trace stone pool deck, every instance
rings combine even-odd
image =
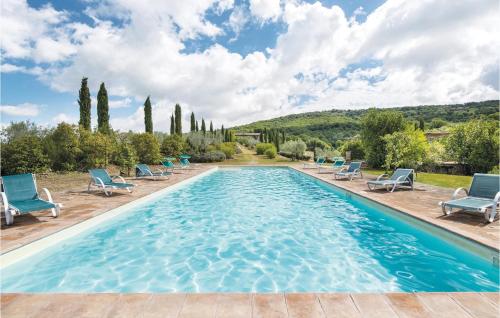
[[[454,317],[499,317],[500,298],[498,293],[438,293],[332,294],[328,293],[280,294],[214,294],[1,294],[1,317]],[[16,217],[13,226],[6,227],[2,218],[1,243],[1,254],[108,211],[119,206],[196,175],[214,166],[202,165],[201,170],[192,170],[184,174],[175,174],[168,180],[158,181],[130,179],[138,187],[133,193],[119,192],[108,198],[100,192],[87,193],[85,183],[80,187],[53,194],[55,201],[63,203],[62,215],[54,220],[47,211]],[[391,207],[491,247],[498,249],[500,240],[500,229],[499,220],[488,225],[481,216],[464,213],[443,217],[437,202],[451,198],[452,190],[417,183],[415,191],[400,190],[390,194],[383,191],[369,192],[365,181],[374,177],[370,176],[352,181],[333,181],[332,174],[317,174],[317,169],[303,169],[298,165],[293,165],[295,169]]]

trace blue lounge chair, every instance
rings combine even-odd
[[[179,162],[182,169],[194,170],[199,169],[200,169],[200,165],[198,164],[191,164],[189,160],[192,157],[188,155],[180,155],[179,158]]]
[[[154,171],[151,170],[148,165],[144,164],[137,164],[136,167],[136,178],[152,177],[154,181],[155,180],[160,180],[158,179],[164,178],[168,179],[168,177],[171,173],[172,172],[165,171],[165,172],[160,170]]]
[[[334,173],[341,170],[344,166],[345,164],[345,160],[343,159],[335,159],[331,166],[332,167],[328,167],[322,166],[318,167],[318,173],[322,174],[333,173]]]
[[[454,208],[461,210],[471,211],[483,213],[487,222],[493,222],[497,213],[499,200],[500,200],[500,175],[486,174],[481,174],[475,173],[469,191],[464,188],[458,188],[453,195],[452,200],[444,202],[438,202],[441,206],[444,215],[450,215],[453,211]],[[458,198],[458,196],[461,191],[465,191],[466,197]]]
[[[50,192],[45,187],[43,190],[47,196],[47,200],[41,199],[37,190],[35,176],[30,173],[26,174],[23,174],[7,176],[2,176],[2,182],[3,192],[1,192],[4,208],[6,220],[6,224],[9,225],[13,223],[15,215],[27,214],[36,211],[50,209],[53,217],[59,217],[61,204],[55,203],[53,201]]]
[[[384,187],[388,191],[393,192],[397,187],[404,186],[409,186],[413,191],[414,177],[414,169],[404,169],[398,168],[392,175],[389,179],[387,174],[383,174],[377,177],[377,179],[373,181],[368,181],[367,183],[369,190],[373,191],[378,187]]]
[[[110,196],[115,189],[126,189],[130,193],[135,186],[135,185],[130,183],[126,183],[122,176],[110,176],[105,169],[90,169],[89,171],[91,178],[89,182],[88,189],[89,193],[92,185],[103,190],[106,196]],[[122,182],[114,182],[113,180],[117,178]]]
[[[173,161],[177,159],[172,157],[166,157],[161,163],[166,169],[167,172],[172,173],[182,173],[184,172],[179,172],[179,170],[188,170],[183,166],[174,164],[174,162]]]
[[[361,162],[351,162],[348,167],[344,167],[339,171],[334,173],[334,178],[335,180],[344,178],[348,178],[351,181],[353,178],[358,177],[363,178],[363,176],[361,170]]]
[[[313,168],[318,168],[322,166],[325,162],[326,159],[323,157],[317,157],[316,161],[313,163],[304,163],[303,167],[304,169]]]

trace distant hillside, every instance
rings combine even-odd
[[[288,135],[317,137],[332,144],[339,140],[342,140],[354,136],[359,133],[360,127],[360,118],[366,113],[367,109],[355,110],[338,110],[334,109],[328,111],[312,112],[289,115],[272,119],[260,121],[232,128],[241,131],[251,132],[274,128],[284,129]],[[451,123],[464,122],[473,119],[487,117],[498,119],[499,105],[499,100],[492,100],[490,101],[476,102],[463,104],[447,105],[434,105],[402,107],[390,108],[393,110],[401,111],[408,120],[419,120],[421,117],[425,123],[429,123],[434,119],[441,119]]]

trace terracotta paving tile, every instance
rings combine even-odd
[[[450,293],[449,295],[456,301],[470,314],[474,317],[482,317],[486,318],[488,317],[495,318],[499,317],[499,312],[497,308],[485,297],[478,293]]]
[[[360,312],[363,317],[377,317],[382,318],[391,317],[398,317],[397,315],[389,304],[384,294],[352,294],[353,300]]]
[[[455,301],[446,293],[417,293],[416,295],[423,305],[425,306],[432,317],[446,318],[469,317],[471,316]]]
[[[252,294],[219,294],[217,301],[216,318],[252,318]]]
[[[181,318],[194,317],[192,318],[204,317],[208,318],[215,317],[218,294],[187,294],[184,304],[179,316]]]
[[[1,294],[0,297],[0,308],[4,308],[7,306],[14,300],[21,295],[19,294],[11,293],[7,293],[5,294]]]
[[[83,317],[87,318],[96,317],[106,317],[108,313],[112,310],[120,298],[120,294],[114,293],[97,293],[93,294],[84,294],[81,302],[81,306],[79,310],[78,315],[70,316],[64,316],[67,317]],[[60,317],[64,317],[62,314]]]
[[[484,293],[480,293],[489,300],[496,308],[500,308],[500,293],[490,292],[486,292]]]
[[[289,317],[294,318],[316,318],[325,317],[323,310],[319,301],[315,294],[305,293],[286,293],[285,296],[286,303],[288,311]]]
[[[390,293],[385,295],[390,303],[392,307],[399,317],[426,317],[430,316],[430,313],[424,305],[423,305],[415,294],[407,293]]]
[[[320,302],[322,308],[328,318],[334,317],[337,318],[351,318],[361,317],[361,316],[350,295],[348,294],[340,294],[321,293],[316,295]]]
[[[106,317],[142,317],[147,304],[152,295],[148,294],[121,294],[110,310],[108,312]]]
[[[1,310],[2,317],[17,318],[46,317],[50,317],[55,316],[58,314],[52,311],[46,310],[50,302],[50,298],[43,294],[23,294],[18,297],[14,300],[7,306]]]
[[[287,306],[285,300],[284,295],[280,293],[281,294],[257,294],[253,295],[253,302],[252,300],[253,308],[253,318],[283,318],[288,317]]]
[[[173,318],[178,317],[179,313],[181,310],[185,300],[187,294],[177,293],[171,294],[153,294],[146,306],[143,313],[144,318]]]

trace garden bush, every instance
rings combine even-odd
[[[341,156],[346,156],[346,152],[349,151],[351,152],[351,159],[354,160],[361,160],[365,158],[365,153],[362,142],[359,138],[353,138],[355,139],[351,139],[344,142],[339,149]]]
[[[389,171],[395,168],[411,168],[415,169],[421,165],[426,159],[429,147],[427,140],[421,129],[415,129],[413,125],[408,125],[404,131],[400,131],[384,136],[384,141],[386,145],[386,157],[384,167],[387,171]]]
[[[225,143],[221,143],[218,147],[218,150],[222,151],[225,155],[226,159],[232,159],[234,155],[236,152],[237,147],[235,142],[223,142]]]
[[[172,156],[176,157],[185,152],[187,148],[187,143],[184,138],[180,135],[170,135],[164,137],[161,146],[161,153],[166,156]]]
[[[304,157],[304,154],[306,150],[306,144],[301,140],[292,140],[285,142],[281,147],[281,151],[286,154],[290,154],[292,159],[302,160],[300,159]]]
[[[276,147],[271,143],[260,143],[256,144],[256,151],[257,155],[263,155],[267,149],[271,148],[272,147]]]
[[[83,129],[79,129],[79,146],[80,150],[78,159],[79,169],[84,170],[97,167],[105,167],[110,163],[111,159],[116,151],[116,139],[111,135],[103,134],[98,132],[94,133]]]
[[[137,155],[139,163],[152,164],[158,164],[162,157],[160,151],[160,146],[158,141],[154,135],[150,133],[143,133],[139,134],[134,134],[131,139],[132,145]]]
[[[45,140],[45,144],[46,150],[51,162],[52,169],[56,171],[73,171],[77,169],[79,156],[81,155],[81,151],[79,147],[78,127],[63,122],[58,125],[57,128],[50,133]]]
[[[223,161],[226,159],[225,154],[221,151],[207,151],[209,152],[193,154],[190,160],[192,162],[202,163],[219,162]]]
[[[36,173],[48,171],[50,161],[48,157],[44,152],[41,139],[33,134],[27,134],[26,135],[20,136],[7,143],[3,143],[1,147],[1,171],[2,175],[7,175],[25,173]]]
[[[265,153],[264,153],[266,157],[270,159],[274,159],[276,157],[277,153],[277,151],[275,147],[273,145],[273,147],[266,149]]]

